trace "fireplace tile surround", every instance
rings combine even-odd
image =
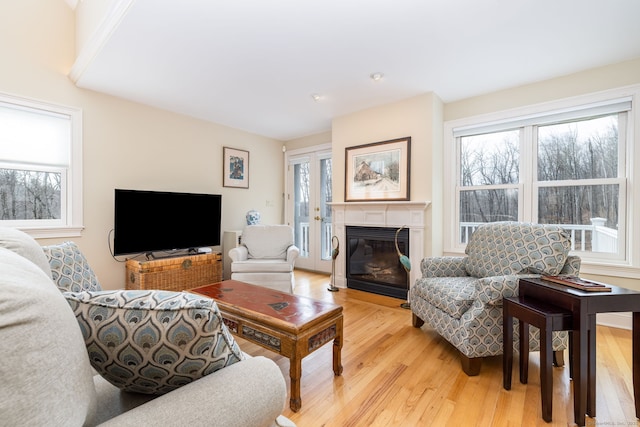
[[[424,256],[425,218],[425,212],[430,203],[429,201],[417,202],[410,201],[404,202],[392,202],[331,202],[334,235],[339,239],[341,245],[346,244],[346,226],[378,227],[388,227],[396,229],[404,225],[409,231],[409,257],[412,266],[409,283],[411,287],[420,274],[420,262]],[[335,285],[342,288],[347,287],[346,272],[346,262],[345,250],[341,250],[336,262],[335,273]]]

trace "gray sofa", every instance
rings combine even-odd
[[[214,363],[226,363],[215,370],[198,370],[200,361],[193,358],[183,363],[183,377],[170,376],[170,391],[157,394],[148,394],[126,391],[106,380],[92,365],[99,357],[98,343],[89,341],[95,339],[117,335],[116,325],[122,326],[124,317],[119,317],[115,323],[94,335],[79,323],[81,315],[71,305],[82,306],[82,298],[104,294],[130,296],[126,291],[106,291],[86,290],[99,285],[81,254],[73,253],[74,245],[46,252],[31,237],[15,229],[0,227],[0,372],[3,383],[0,389],[0,424],[15,426],[139,426],[146,425],[169,426],[295,426],[292,422],[281,415],[287,401],[285,380],[278,366],[265,357],[250,357],[240,351],[224,328],[215,303],[181,293],[146,293],[160,299],[176,298],[191,305],[183,313],[210,313],[210,324],[222,328],[211,334],[217,342],[226,344],[227,353]],[[97,304],[89,308],[89,323],[101,321],[107,309]],[[161,379],[158,371],[145,366],[152,380]],[[184,328],[172,332],[183,341],[188,333]],[[133,350],[121,352],[127,364],[131,363]],[[157,351],[166,362],[169,346],[163,344],[162,351]],[[136,381],[134,387],[150,386],[155,381]],[[69,291],[63,294],[57,286],[66,286]],[[115,378],[126,378],[121,368]],[[174,352],[173,357],[184,358],[180,352]],[[113,371],[111,364],[105,370]],[[172,322],[167,317],[162,322]]]
[[[578,275],[581,262],[580,257],[568,255],[571,245],[570,234],[559,226],[511,222],[494,222],[479,226],[471,236],[465,250],[466,256],[434,257],[426,258],[421,261],[422,277],[417,280],[409,294],[413,326],[420,327],[426,322],[455,347],[459,350],[463,371],[471,376],[479,374],[483,357],[501,355],[503,351],[502,334],[502,299],[518,295],[518,282],[520,278],[563,274]],[[556,364],[563,365],[563,351],[568,346],[568,333],[554,332],[553,347]],[[530,327],[530,349],[536,352],[539,348],[539,329]],[[515,328],[514,345],[516,349],[519,337]]]

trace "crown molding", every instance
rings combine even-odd
[[[82,48],[69,72],[68,76],[76,85],[87,68],[100,52],[118,27],[129,10],[136,0],[120,0],[112,6],[107,14],[92,36]],[[77,0],[67,0],[67,2],[72,2],[77,4]]]

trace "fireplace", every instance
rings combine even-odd
[[[426,211],[431,202],[425,201],[404,201],[382,202],[373,201],[369,202],[331,202],[332,210],[333,230],[340,243],[340,249],[335,268],[334,279],[336,286],[342,288],[358,286],[354,281],[360,279],[350,279],[348,286],[346,274],[347,262],[346,258],[348,249],[346,229],[351,227],[360,228],[389,228],[392,232],[392,236],[386,239],[386,249],[392,248],[396,263],[399,262],[393,243],[393,236],[398,229],[403,226],[409,230],[402,230],[408,234],[405,247],[400,247],[401,252],[409,257],[412,267],[408,281],[409,288],[420,276],[420,263],[425,254],[425,241],[430,241],[432,235],[425,229]],[[403,299],[406,292],[407,282],[402,282],[399,288],[404,288],[404,292],[400,293],[398,297]],[[402,270],[396,276],[397,277],[407,273]],[[397,283],[392,286],[397,288]],[[398,263],[398,268],[402,268]]]
[[[409,286],[409,275],[400,262],[395,245],[395,235],[398,228],[382,227],[346,226],[346,275],[347,287],[407,300],[407,290]],[[409,231],[406,227],[398,232],[398,247],[401,253],[409,254]]]

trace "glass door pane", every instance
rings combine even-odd
[[[310,225],[309,210],[310,185],[309,162],[304,162],[295,164],[293,177],[294,181],[293,189],[294,203],[293,202],[294,210],[293,216],[294,220],[294,228],[295,244],[300,250],[300,258],[309,258],[309,229]]]
[[[331,207],[328,203],[332,202],[332,165],[331,158],[324,158],[320,160],[320,199],[321,225],[320,235],[321,247],[321,260],[331,260],[331,254],[332,250],[331,243],[331,239],[333,235],[332,226],[332,212]]]

